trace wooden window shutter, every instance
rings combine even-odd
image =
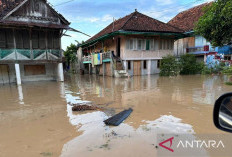
[[[55,31],[53,37],[54,35],[53,45],[54,43],[54,49],[60,49],[60,42],[59,31]]]
[[[39,36],[39,48],[42,49],[46,49],[46,45],[45,36],[45,32],[44,31],[40,31]]]
[[[23,42],[23,48],[26,49],[30,49],[30,40],[29,31],[27,30],[23,30],[22,34]]]
[[[6,34],[4,30],[2,29],[0,29],[0,48],[6,48]]]
[[[15,33],[16,47],[18,49],[23,49],[23,41],[22,34],[22,30],[16,30]]]
[[[13,49],[14,48],[14,44],[13,31],[12,29],[6,29],[6,40],[7,38],[6,42],[7,40],[6,44],[7,46],[6,47],[10,49]]]
[[[47,37],[48,41],[47,40],[48,44],[48,49],[53,49],[54,45],[53,47],[53,31],[48,31]]]
[[[146,50],[150,50],[150,46],[151,44],[150,41],[152,40],[146,40]]]
[[[35,30],[33,30],[32,33],[32,48],[34,49],[38,49],[39,47],[39,33],[38,35],[39,32]]]

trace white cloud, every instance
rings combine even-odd
[[[93,18],[87,18],[84,20],[88,21],[92,22],[90,23],[98,22],[100,19],[96,17],[91,17]]]
[[[104,22],[112,20],[113,22],[113,16],[109,15],[104,15],[106,16],[103,16],[101,20]]]
[[[169,5],[174,3],[173,0],[155,0],[157,4],[158,2],[159,4],[160,5]]]

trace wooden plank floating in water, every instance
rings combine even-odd
[[[125,110],[108,119],[103,122],[107,125],[116,126],[117,126],[121,124],[127,117],[128,119],[128,116],[132,113],[133,109],[129,108],[131,109]]]
[[[72,111],[82,111],[95,110],[100,110],[100,108],[95,106],[83,105],[77,105],[72,107]]]

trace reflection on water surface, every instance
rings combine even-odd
[[[115,79],[110,77],[82,76],[67,76],[65,83],[49,82],[24,83],[22,87],[10,86],[1,86],[0,91],[0,128],[1,132],[0,137],[0,156],[65,156],[118,156],[123,154],[123,156],[155,156],[156,152],[156,133],[216,133],[220,132],[214,126],[212,120],[212,114],[213,104],[216,98],[222,94],[231,90],[229,86],[224,85],[224,77],[218,76],[182,76],[174,78],[169,78],[156,76],[140,77],[134,77],[130,79]],[[115,114],[130,107],[134,110],[130,117],[122,124],[118,127],[107,127],[102,121]],[[82,103],[89,102],[104,107],[104,111],[76,112],[71,112],[71,106],[67,103]]]

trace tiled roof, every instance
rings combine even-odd
[[[114,22],[113,22],[97,34],[88,40],[87,42],[91,41],[100,37],[107,34],[121,30],[126,31],[148,32],[152,32],[177,33],[183,32],[183,31],[170,25],[157,20],[143,14],[136,11],[132,13],[131,14],[119,19]]]
[[[195,24],[204,13],[203,7],[204,9],[204,7],[209,5],[213,3],[212,2],[210,3],[205,3],[189,9],[180,13],[177,15],[171,20],[167,23],[169,24],[180,29],[184,30],[185,32],[192,31],[194,28]]]

